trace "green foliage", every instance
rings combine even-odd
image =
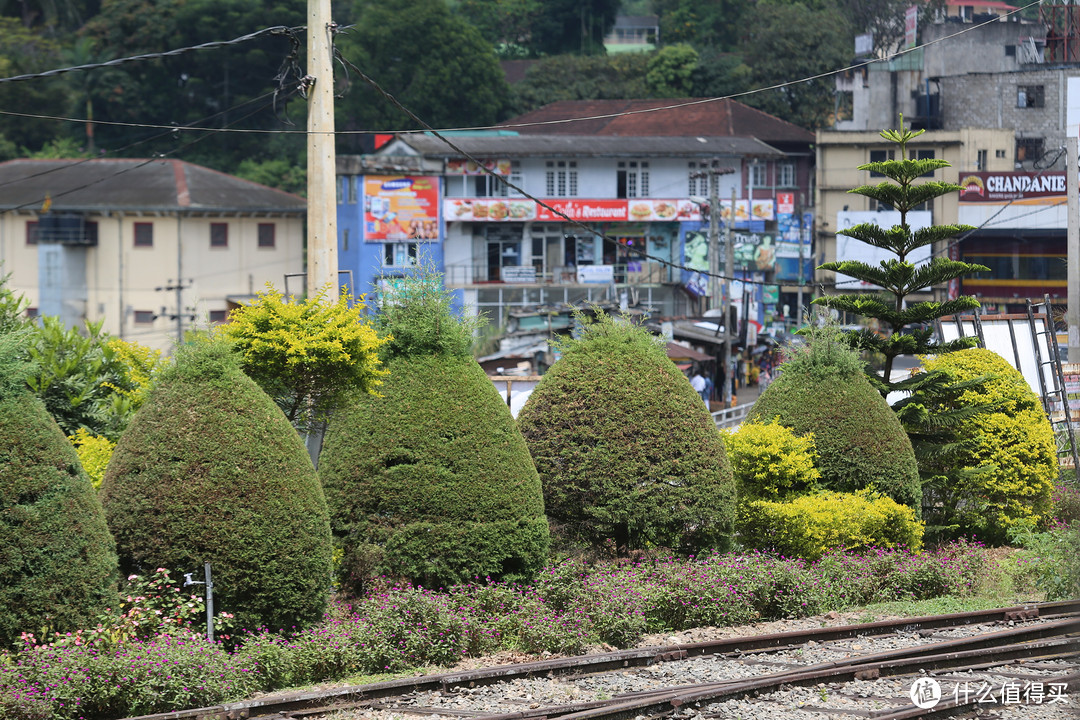
[[[12,291],[7,285],[11,274],[0,275],[0,333],[7,333],[24,327],[28,325],[24,312],[30,303],[25,297]]]
[[[911,443],[895,414],[862,372],[851,363],[851,351],[826,332],[825,337],[811,337],[806,347],[790,360],[781,364],[779,375],[760,396],[749,413],[748,420],[765,423],[775,420],[802,436],[812,432],[818,454],[817,467],[821,474],[821,487],[847,493],[869,487],[919,511],[921,496],[918,468]],[[839,360],[836,366],[826,361],[831,356]]]
[[[993,405],[995,409],[959,420],[955,428],[958,447],[950,456],[947,468],[986,468],[980,472],[960,474],[952,485],[935,488],[933,495],[938,524],[957,526],[961,533],[975,533],[985,542],[1004,543],[1011,528],[1035,525],[1051,512],[1051,495],[1058,470],[1053,431],[1039,401],[1021,374],[994,352],[983,349],[971,349],[923,359],[928,371],[940,371],[953,382],[980,379],[979,383],[968,386],[955,397],[927,408],[930,415],[968,405]]]
[[[685,97],[692,95],[692,80],[698,61],[698,53],[691,46],[684,44],[666,45],[650,57],[646,81],[653,96],[660,97]]]
[[[240,162],[234,174],[239,177],[271,187],[302,196],[306,196],[306,167],[284,158],[275,158],[260,160],[248,158]]]
[[[546,561],[548,534],[538,476],[508,409],[486,375],[470,356],[420,354],[396,356],[387,363],[391,372],[379,396],[365,395],[331,421],[320,460],[320,475],[325,488],[335,531],[345,545],[345,585],[358,591],[373,574],[406,577],[430,587],[461,582],[477,576],[516,580],[531,577]]]
[[[463,358],[470,357],[476,331],[482,326],[485,320],[482,316],[469,317],[455,314],[452,309],[452,298],[444,289],[441,276],[431,267],[423,264],[415,275],[400,280],[395,289],[382,297],[376,322],[379,330],[389,337],[385,352],[387,357],[431,355]]]
[[[324,495],[303,444],[274,403],[237,366],[238,361],[224,342],[206,342],[180,348],[174,365],[164,370],[149,397],[123,435],[110,462],[101,491],[109,525],[116,538],[122,569],[137,574],[164,567],[174,573],[198,572],[207,560],[212,564],[218,608],[235,614],[239,627],[280,629],[311,624],[321,619],[329,592],[331,544]]]
[[[744,422],[736,430],[724,432],[724,443],[741,498],[783,499],[813,490],[821,475],[814,465],[817,456],[812,433],[799,437],[774,418],[772,423]]]
[[[865,366],[857,351],[853,350],[845,337],[845,333],[831,320],[820,319],[803,327],[799,331],[805,342],[788,346],[784,350],[783,371],[807,376],[821,378],[851,375],[862,372]]]
[[[34,368],[27,380],[29,387],[40,398],[66,435],[74,435],[80,428],[115,441],[125,429],[161,361],[160,354],[132,343],[117,340],[101,330],[103,321],[86,323],[82,332],[74,328],[67,328],[58,317],[42,317],[40,326],[36,326],[25,349]]]
[[[881,228],[871,223],[864,223],[838,232],[895,254],[896,258],[882,261],[876,266],[859,261],[844,260],[823,264],[819,268],[852,277],[880,288],[878,292],[817,297],[813,302],[834,309],[878,320],[886,330],[885,334],[864,333],[851,341],[862,349],[883,355],[885,359],[881,393],[885,395],[897,388],[891,377],[893,362],[898,355],[940,353],[972,347],[976,339],[964,338],[948,343],[937,343],[932,340],[933,330],[916,328],[904,333],[910,326],[930,323],[935,319],[980,307],[974,296],[962,296],[946,301],[908,301],[909,296],[974,272],[989,271],[984,266],[961,262],[937,255],[927,262],[917,266],[907,258],[914,250],[945,241],[957,234],[974,228],[958,225],[939,225],[913,231],[907,223],[908,213],[920,204],[959,190],[959,185],[931,180],[915,183],[921,176],[951,166],[942,159],[908,159],[907,144],[925,132],[904,128],[902,115],[900,130],[884,130],[880,134],[885,140],[897,144],[899,159],[860,165],[859,169],[880,173],[892,181],[855,188],[849,192],[866,196],[892,207],[900,214],[900,223],[890,228]]]
[[[27,151],[23,153],[28,157],[39,159],[56,159],[87,158],[92,156],[90,152],[75,139],[68,137],[56,137],[45,143],[39,150],[33,152]]]
[[[572,55],[558,55],[540,59],[527,70],[524,79],[510,87],[510,101],[513,112],[521,114],[559,100],[610,99],[649,97],[649,91],[645,79],[653,53],[641,53],[584,56]]]
[[[829,552],[842,551],[864,551],[875,548],[918,550],[922,545],[923,525],[916,518],[915,511],[888,498],[868,491],[858,491],[854,493],[828,493],[804,495],[788,502],[753,500],[740,508],[737,525],[740,541],[749,547],[774,551],[782,556],[816,560]]]
[[[820,77],[808,81],[789,84],[792,79],[827,74],[849,63],[854,33],[843,14],[833,7],[810,7],[805,3],[765,2],[755,4],[748,14],[738,48],[747,64],[752,68],[752,86],[757,88],[780,87],[745,97],[746,102],[762,110],[800,126],[813,129],[823,127],[829,123],[835,110],[834,86],[830,77]]]
[[[372,574],[385,573],[433,586],[464,581],[475,576],[509,579],[527,579],[542,566],[548,550],[548,532],[538,476],[507,406],[469,351],[476,321],[454,316],[449,294],[442,289],[439,276],[426,269],[405,280],[381,300],[379,328],[392,336],[385,348],[390,374],[378,395],[355,395],[351,406],[332,420],[320,459],[320,476],[326,489],[335,532],[345,544],[344,572],[347,586],[357,591]]]
[[[434,127],[468,127],[488,125],[499,119],[507,100],[507,84],[492,45],[486,42],[475,28],[459,17],[451,14],[444,0],[355,0],[353,7],[355,22],[348,33],[338,37],[334,43],[347,61],[353,63],[420,118]],[[337,105],[339,129],[418,128],[417,123],[361,80],[355,79],[349,91]],[[424,52],[401,52],[404,38],[424,38]]]
[[[353,393],[374,391],[385,373],[380,367],[378,352],[387,339],[380,337],[365,319],[365,306],[344,292],[336,302],[328,302],[325,289],[303,301],[288,299],[271,287],[253,302],[234,311],[228,323],[220,326],[219,332],[233,342],[242,359],[242,368],[278,405],[293,424],[303,429],[323,420]]]
[[[25,390],[0,395],[0,647],[8,647],[23,633],[70,632],[86,625],[115,600],[117,558],[98,496],[82,469],[74,449],[37,399]],[[13,364],[9,347],[0,352],[0,368],[6,369]]]
[[[92,435],[84,428],[79,428],[74,435],[69,438],[76,450],[81,465],[94,487],[98,488],[102,481],[110,458],[115,449],[116,443],[104,437]]]
[[[1080,596],[1080,521],[1075,521],[1069,525],[1059,525],[1043,532],[1036,532],[1029,526],[1017,526],[1009,534],[1010,542],[1021,546],[1025,550],[1021,559],[1028,567],[1027,571],[1033,578],[1036,588],[1045,593],[1047,600],[1072,600]]]
[[[519,415],[519,424],[542,479],[546,509],[554,527],[567,539],[598,548],[612,541],[621,552],[657,546],[690,551],[724,545],[733,517],[735,487],[720,433],[686,378],[667,357],[661,340],[623,319],[613,319],[601,313],[593,322],[580,315],[581,335],[562,344],[563,357],[542,378]]]

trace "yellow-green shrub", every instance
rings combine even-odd
[[[812,433],[800,436],[774,418],[771,423],[747,422],[735,430],[725,432],[724,444],[741,497],[775,500],[814,489],[821,473],[814,467],[817,456]]]
[[[103,478],[110,459],[117,444],[105,437],[93,435],[84,428],[79,428],[74,435],[69,437],[77,452],[80,463],[90,479],[95,488],[99,488]]]
[[[941,370],[956,382],[986,377],[984,382],[961,393],[953,405],[997,404],[993,412],[981,413],[963,421],[955,430],[961,445],[954,461],[964,468],[989,467],[988,471],[960,475],[960,480],[931,497],[935,509],[945,515],[940,524],[956,524],[963,532],[973,532],[987,542],[1005,542],[1010,530],[1033,526],[1052,512],[1053,483],[1059,472],[1052,428],[1039,400],[1022,375],[997,354],[985,349],[971,349],[922,359],[927,371]]]
[[[826,493],[806,495],[789,502],[754,500],[743,505],[739,512],[737,526],[740,542],[749,547],[774,551],[781,555],[815,560],[830,551],[841,550],[859,551],[874,547],[921,549],[924,524],[917,519],[913,509],[870,491],[862,490],[854,493]]]

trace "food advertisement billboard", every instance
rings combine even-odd
[[[434,176],[365,176],[363,183],[364,221],[364,242],[380,242],[413,239],[436,242],[439,238],[439,217],[440,201],[439,178]]]

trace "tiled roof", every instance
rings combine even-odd
[[[300,214],[306,212],[306,200],[301,197],[180,160],[158,159],[147,160],[127,159],[60,160],[21,159],[0,163],[0,210],[40,208],[48,196],[54,211],[84,211],[201,212]]]
[[[519,136],[493,135],[461,136],[449,135],[448,140],[465,152],[473,156],[490,157],[636,157],[646,156],[699,158],[704,157],[781,156],[780,151],[757,139],[745,137],[675,137],[671,136],[626,138],[618,137],[563,135],[523,135]],[[430,135],[401,135],[400,140],[424,156],[457,158],[463,156],[440,139]]]
[[[684,99],[596,100],[559,101],[503,122],[501,126],[525,134],[560,134],[631,137],[649,136],[686,137],[753,137],[768,143],[811,143],[815,139],[812,132],[764,112],[730,99]],[[568,122],[576,118],[592,118]]]

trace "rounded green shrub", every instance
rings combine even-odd
[[[688,551],[725,545],[734,513],[735,487],[721,435],[697,393],[665,353],[663,343],[638,326],[600,314],[594,322],[583,318],[580,337],[564,345],[562,357],[539,382],[519,415],[519,423],[543,482],[545,506],[554,529],[565,539],[599,548],[612,541],[620,552],[655,546]]]
[[[74,631],[86,626],[116,600],[117,564],[114,541],[108,530],[100,500],[80,464],[75,450],[42,404],[27,390],[21,363],[14,358],[20,343],[16,334],[0,338],[0,648],[10,647],[24,632],[35,634],[40,641],[46,633]]]
[[[799,435],[813,434],[818,455],[816,466],[821,474],[820,487],[833,491],[850,492],[865,488],[874,489],[918,511],[921,505],[921,487],[917,463],[911,443],[895,413],[861,371],[846,368],[836,372],[810,368],[800,363],[783,363],[780,374],[759,397],[749,413],[748,421],[766,423],[776,420]]]
[[[179,351],[174,365],[161,372],[159,380],[116,447],[103,481],[102,494],[108,522],[115,536],[123,570],[144,575],[164,567],[175,575],[190,572],[201,578],[204,561],[212,564],[216,609],[234,613],[238,627],[279,629],[309,625],[323,618],[331,583],[330,559],[332,547],[327,509],[321,487],[303,442],[275,404],[257,385],[240,371],[226,344],[202,342]]]
[[[890,498],[865,491],[853,493],[825,493],[805,495],[788,502],[752,500],[740,508],[737,524],[740,541],[750,548],[774,551],[782,556],[816,560],[828,552],[839,551],[858,551],[875,548],[918,550],[922,545],[923,525],[916,517],[914,509],[897,503]]]
[[[979,413],[963,421],[956,431],[961,447],[951,458],[954,463],[967,468],[983,467],[984,471],[961,474],[957,484],[940,498],[940,503],[963,532],[975,532],[983,541],[997,543],[1007,541],[1010,529],[1035,525],[1051,512],[1054,482],[1059,472],[1053,430],[1039,400],[1021,374],[999,355],[987,349],[971,349],[924,358],[927,371],[939,370],[956,382],[983,377],[984,381],[962,392],[956,401],[957,405],[994,404],[993,411]]]
[[[538,475],[507,405],[471,354],[472,328],[451,312],[447,296],[433,277],[405,280],[399,295],[385,303],[379,326],[393,336],[385,348],[387,376],[377,394],[362,394],[331,420],[320,459],[319,473],[324,485],[335,534],[344,546],[343,574],[345,586],[357,592],[372,575],[385,574],[433,587],[486,577],[505,580],[527,580],[546,563],[549,537]]]
[[[757,498],[775,500],[807,492],[814,489],[821,475],[815,466],[816,454],[813,434],[797,435],[789,428],[781,425],[775,417],[772,423],[744,422],[737,429],[724,432],[725,446],[742,499]]]

